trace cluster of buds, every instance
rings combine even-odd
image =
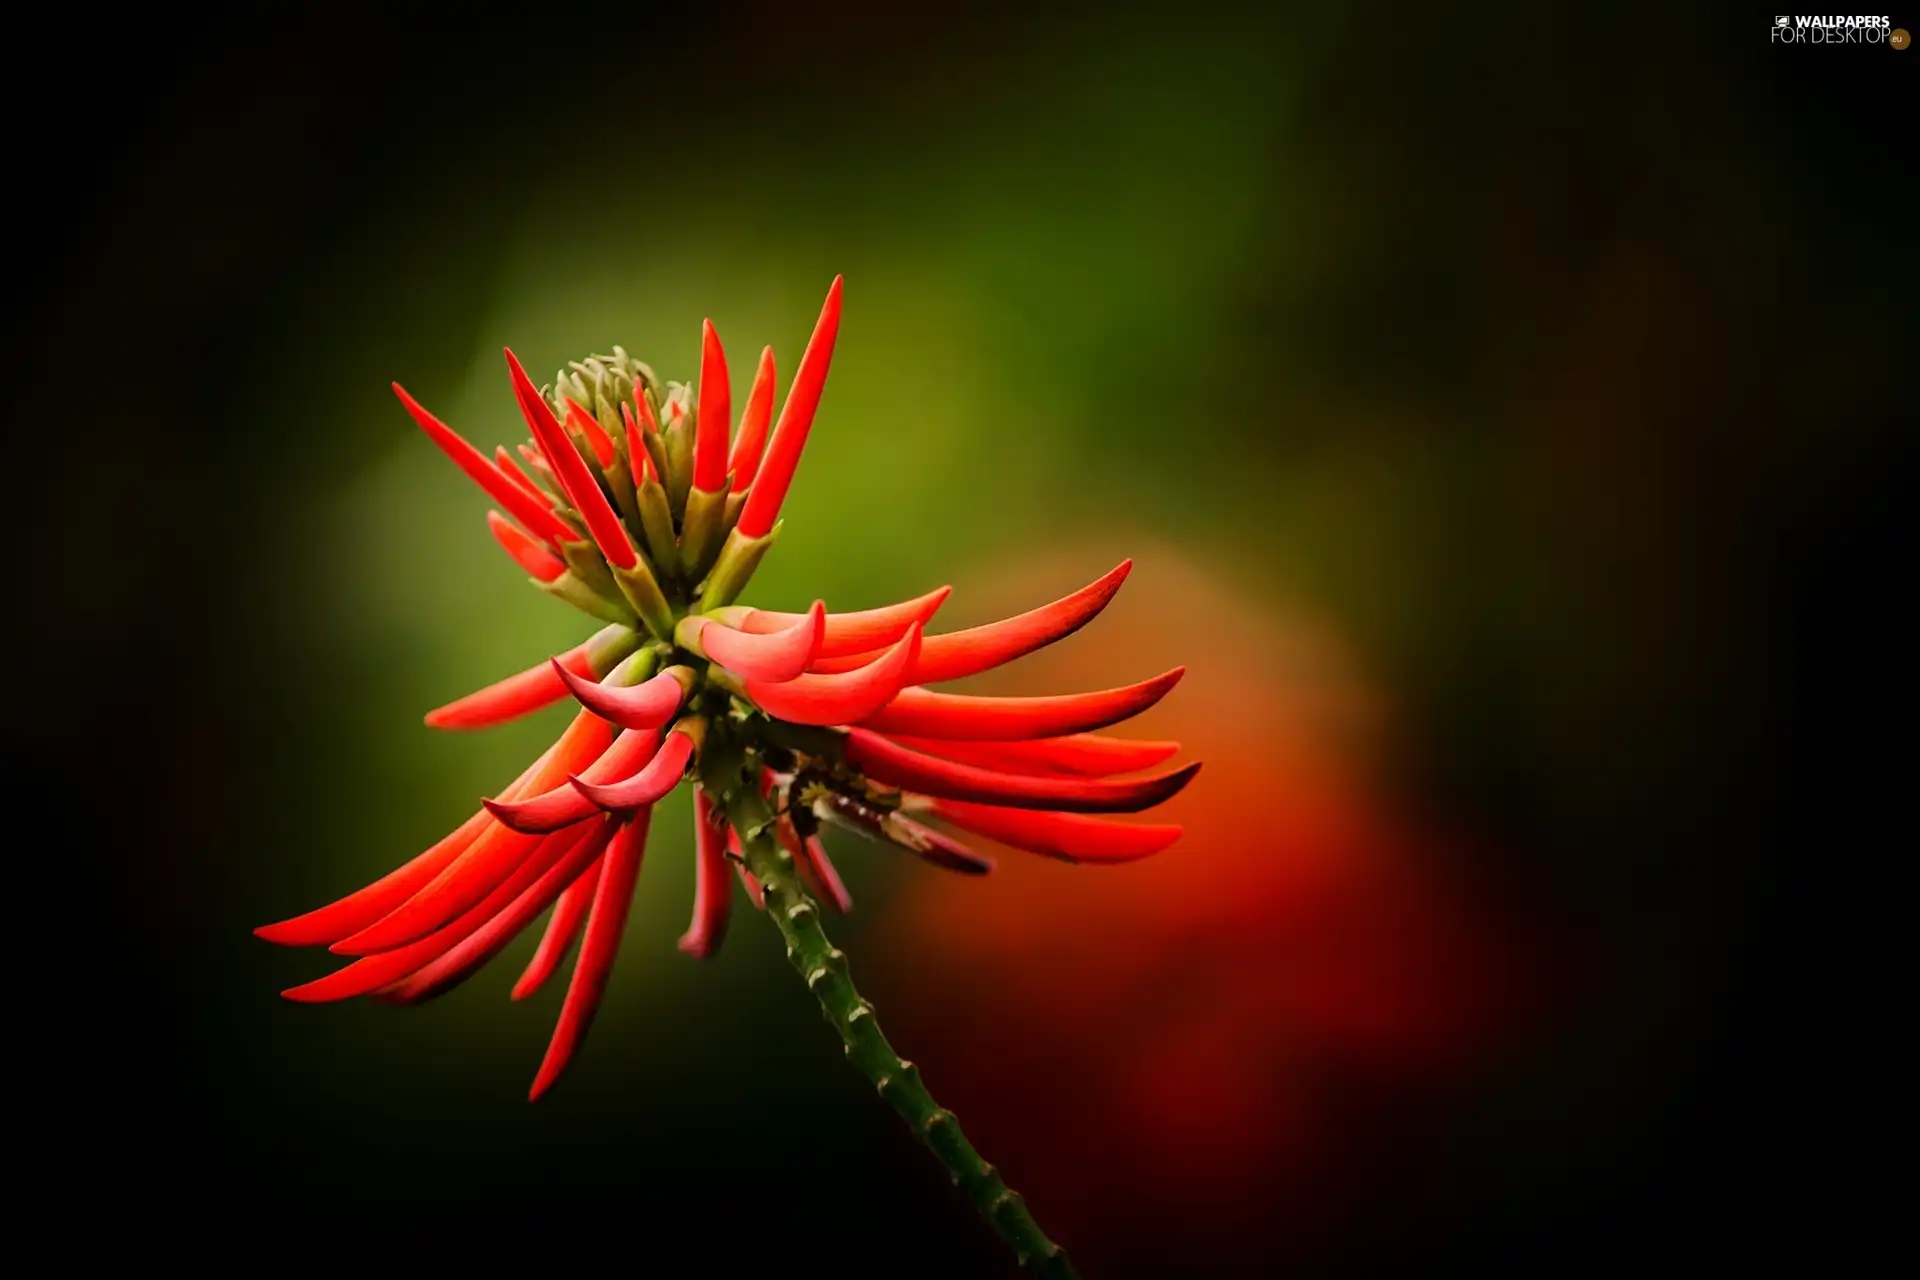
[[[544,984],[579,942],[572,978],[533,1096],[559,1078],[592,1021],[624,929],[654,806],[685,779],[694,780],[697,876],[692,920],[679,947],[709,957],[725,935],[737,880],[756,907],[766,898],[742,848],[772,833],[812,900],[844,912],[851,900],[819,837],[823,825],[842,827],[965,875],[985,873],[993,863],[933,822],[1013,848],[1073,862],[1116,862],[1152,855],[1175,841],[1179,827],[1113,818],[1157,806],[1183,788],[1200,766],[1158,770],[1179,746],[1098,735],[1161,700],[1181,677],[1178,669],[1124,688],[1048,697],[971,697],[927,688],[994,668],[1066,636],[1096,617],[1123,584],[1130,561],[1069,596],[1013,618],[965,630],[926,634],[948,587],[890,606],[851,612],[776,613],[735,603],[782,527],[778,518],[825,386],[840,318],[842,282],[835,280],[777,419],[773,351],[764,350],[736,426],[726,358],[711,322],[706,323],[697,385],[665,384],[621,349],[574,363],[538,388],[509,350],[505,361],[531,440],[487,457],[395,385],[394,390],[419,427],[499,505],[487,520],[498,542],[543,590],[607,624],[579,647],[429,713],[430,726],[470,730],[509,721],[570,697],[582,708],[550,749],[449,835],[394,872],[326,907],[257,931],[275,943],[325,946],[352,962],[284,994],[302,1002],[366,996],[406,1004],[440,994],[470,975],[551,907],[544,937],[512,994],[521,999]]]

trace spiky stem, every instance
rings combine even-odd
[[[701,763],[702,782],[719,801],[737,834],[748,865],[764,891],[766,912],[783,934],[788,958],[813,992],[828,1022],[841,1034],[847,1056],[933,1152],[980,1213],[1013,1248],[1021,1265],[1035,1276],[1072,1280],[1076,1275],[1064,1250],[1045,1235],[1025,1206],[1023,1197],[1009,1189],[997,1169],[982,1159],[964,1135],[954,1114],[934,1102],[913,1064],[898,1057],[878,1025],[873,1008],[852,986],[846,955],[831,944],[821,927],[819,908],[805,892],[797,876],[793,858],[772,835],[774,815],[760,792],[758,763],[737,742],[710,740]]]

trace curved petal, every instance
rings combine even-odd
[[[545,834],[576,823],[598,811],[596,805],[569,782],[562,782],[538,795],[512,801],[483,800],[484,807],[505,826],[525,834]],[[635,775],[655,756],[661,744],[657,729],[623,731],[606,751],[583,771],[581,778],[595,784],[620,782]]]
[[[997,667],[1066,637],[1090,621],[1106,607],[1130,573],[1132,561],[1127,560],[1093,583],[1057,601],[1012,618],[956,632],[927,636],[911,677],[911,683],[928,684],[954,680]],[[813,670],[823,672],[841,671],[870,659],[863,655],[815,662]]]
[[[895,734],[887,735],[903,746],[931,755],[1015,773],[1101,777],[1130,773],[1153,767],[1177,754],[1181,744],[1171,741],[1137,741],[1083,734],[1026,741],[958,741]]]
[[[543,836],[518,833],[495,822],[430,882],[399,907],[368,927],[332,946],[340,954],[367,955],[407,945],[454,920],[509,877],[538,848]],[[611,726],[582,710],[524,786],[527,794],[539,794],[601,756],[611,743]]]
[[[697,615],[682,619],[675,630],[679,642],[742,677],[777,682],[789,681],[802,674],[817,652],[826,617],[824,603],[816,601],[810,611],[782,630],[756,634],[736,629]]]
[[[612,624],[572,650],[428,712],[424,721],[431,727],[454,730],[489,727],[529,714],[563,699],[569,688],[556,667],[583,677],[599,677],[637,646],[638,636],[624,625]]]
[[[922,641],[920,625],[915,622],[895,646],[869,665],[843,674],[827,675],[806,674],[785,682],[746,680],[744,687],[749,698],[770,716],[800,725],[835,725],[855,722],[873,714],[897,695],[918,653]]]
[[[1010,809],[949,799],[934,800],[932,813],[954,825],[1009,846],[1064,861],[1080,863],[1117,863],[1147,857],[1166,849],[1182,835],[1182,826],[1171,824],[1137,824],[1073,813]]]
[[[826,615],[817,658],[828,658],[870,654],[896,643],[915,622],[926,624],[952,592],[951,586],[943,586],[920,597],[896,604],[868,610]],[[743,631],[759,634],[776,632],[792,625],[807,615],[747,608],[737,626]]]
[[[683,666],[670,667],[637,686],[620,687],[594,682],[579,676],[556,661],[553,668],[565,691],[570,692],[588,711],[628,730],[641,730],[657,728],[672,719],[685,699],[694,672]]]
[[[846,760],[874,779],[929,796],[1032,809],[1047,809],[1076,812],[1135,812],[1158,805],[1183,789],[1200,768],[1198,761],[1162,774],[1124,780],[1039,777],[1008,774],[945,760],[906,749],[864,728],[849,729],[846,745]]]
[[[611,465],[616,455],[614,442],[593,416],[569,397],[566,401],[567,425],[588,441],[600,466],[605,467]]]
[[[1184,666],[1130,686],[1094,692],[1036,697],[986,697],[941,693],[918,687],[905,688],[884,708],[860,721],[865,726],[879,731],[955,741],[1000,741],[1051,738],[1105,727],[1127,720],[1159,702],[1182,679]]]
[[[639,809],[652,805],[672,791],[683,778],[695,745],[690,733],[677,727],[667,738],[648,765],[632,777],[610,784],[595,783],[580,774],[569,779],[573,786],[596,807],[611,811]]]

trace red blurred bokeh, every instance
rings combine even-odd
[[[980,882],[919,875],[890,907],[861,973],[902,1052],[930,1063],[930,1083],[1066,1243],[1100,1249],[1109,1266],[1175,1257],[1216,1268],[1273,1252],[1276,1232],[1303,1246],[1362,1202],[1368,1181],[1394,1160],[1393,1128],[1410,1122],[1474,1061],[1512,1014],[1526,968],[1510,933],[1463,889],[1454,850],[1383,804],[1367,764],[1388,728],[1386,709],[1331,630],[1303,615],[1262,612],[1192,561],[1160,548],[1144,551],[1117,602],[1089,629],[977,685],[1004,693],[1054,692],[1124,683],[1184,663],[1189,673],[1170,699],[1121,732],[1180,741],[1206,768],[1163,813],[1187,826],[1184,839],[1158,858],[1118,867],[1068,867],[1000,849],[997,874]],[[982,582],[960,582],[952,624],[1019,611],[1094,576],[1121,557],[1105,543],[1077,546]]]

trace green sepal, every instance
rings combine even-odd
[[[723,531],[729,533],[735,528],[748,497],[748,491],[728,493],[723,516]]]
[[[679,553],[666,491],[656,479],[648,476],[638,487],[636,495],[640,513],[640,523],[651,560],[657,566],[679,566]]]
[[[615,624],[602,629],[589,639],[587,651],[589,666],[596,679],[602,678],[617,664],[635,652],[641,644],[641,636],[637,630],[627,624]]]
[[[667,469],[662,473],[665,479],[671,509],[677,521],[683,518],[691,486],[691,469],[694,438],[691,413],[684,413],[665,427],[663,443],[667,460]]]
[[[639,650],[627,657],[600,678],[600,683],[609,687],[630,687],[644,682],[655,674],[660,655],[657,650],[650,647]]]
[[[685,582],[698,583],[713,565],[726,531],[723,527],[724,512],[727,496],[725,488],[710,493],[696,488],[690,491],[681,528],[680,545],[680,560]]]
[[[657,481],[668,474],[668,461],[664,444],[658,432],[648,429],[641,423],[639,430],[644,447],[652,463],[654,475]]]
[[[639,624],[638,617],[622,597],[609,598],[592,591],[573,572],[569,571],[549,582],[530,579],[541,590],[595,618],[631,628]]]
[[[748,538],[736,528],[730,532],[701,591],[700,606],[703,610],[712,610],[732,603],[746,586],[765,554],[780,534],[784,522],[777,522],[763,538]]]
[[[661,640],[672,640],[675,622],[674,612],[645,559],[641,558],[632,570],[610,565],[609,570],[618,583],[621,591],[651,631]]]
[[[563,539],[560,544],[560,551],[572,574],[589,590],[610,600],[621,599],[620,588],[611,575],[608,565],[597,546],[592,541]]]
[[[629,530],[641,528],[640,512],[627,451],[627,445],[623,436],[614,436],[616,456],[605,472],[616,505]]]

